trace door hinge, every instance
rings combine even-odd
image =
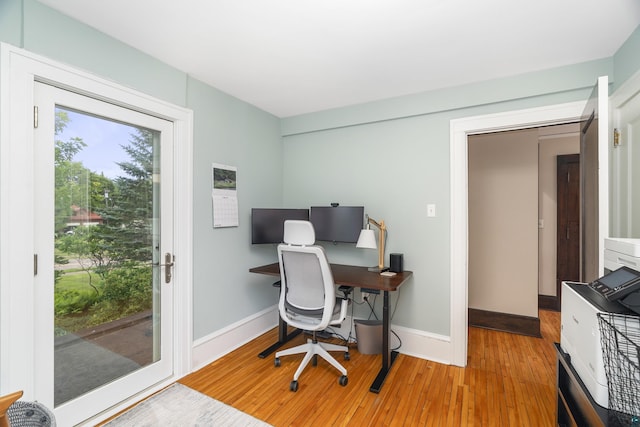
[[[38,256],[39,255],[35,254],[33,256],[33,273],[35,277],[38,273]]]
[[[614,129],[613,138],[613,145],[614,147],[618,147],[620,143],[620,133],[617,128]]]
[[[33,109],[33,126],[34,128],[38,128],[38,106],[34,106]]]

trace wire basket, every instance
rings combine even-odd
[[[640,317],[613,313],[599,313],[598,318],[600,330],[604,366],[608,384],[609,408],[622,426],[640,426]]]

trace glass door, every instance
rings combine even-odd
[[[36,312],[36,354],[42,354],[34,366],[38,399],[53,408],[59,421],[66,425],[80,422],[169,377],[173,373],[172,352],[172,214],[172,123],[135,111],[47,85],[37,83],[35,93],[38,115],[35,142],[35,206],[38,212],[35,227],[35,245],[38,256],[35,280]]]

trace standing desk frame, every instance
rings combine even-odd
[[[412,271],[404,271],[390,277],[382,276],[377,272],[372,272],[366,267],[337,264],[330,264],[334,280],[337,285],[375,290],[383,292],[383,315],[382,366],[370,388],[370,392],[379,393],[386,378],[399,352],[390,350],[389,340],[390,322],[390,301],[389,292],[395,291],[412,276]],[[279,337],[278,341],[259,355],[263,358],[298,334],[299,330],[287,335],[287,326],[279,315]],[[280,277],[279,263],[273,263],[249,269],[250,272],[272,276]]]

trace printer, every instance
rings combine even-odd
[[[570,362],[595,402],[604,408],[608,408],[608,388],[603,359],[597,314],[611,312],[638,315],[619,302],[640,296],[639,290],[618,299],[605,297],[608,291],[599,289],[608,287],[604,284],[596,281],[591,284],[572,282],[562,282],[561,317],[561,334],[560,345],[563,351],[570,356]],[[622,280],[627,280],[626,273],[632,274],[640,272],[640,239],[605,239],[605,272],[610,276],[618,270]],[[609,284],[615,291],[620,292],[619,286]],[[606,275],[598,280],[606,279]]]
[[[609,271],[613,271],[621,267],[626,266],[638,271],[640,271],[640,238],[606,238],[604,244],[604,264],[605,272]]]
[[[620,313],[627,313],[626,309],[617,302],[608,302],[603,296],[599,295],[586,283],[568,282],[562,282],[561,316],[561,330],[560,345],[563,351],[570,356],[570,362],[573,367],[596,403],[604,408],[608,408],[608,386],[604,367],[598,319],[596,314],[609,312]]]

